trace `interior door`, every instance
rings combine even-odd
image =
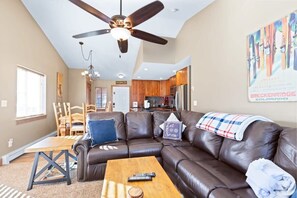
[[[130,100],[130,87],[126,87],[122,86],[121,87],[113,86],[112,90],[113,92],[113,111],[117,111],[125,113],[129,112]]]

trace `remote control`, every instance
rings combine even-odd
[[[135,174],[132,176],[146,176],[155,177],[156,176],[155,172],[152,172],[148,173],[141,173]]]
[[[141,181],[152,181],[152,178],[149,176],[130,176],[132,177],[128,177],[128,182]]]

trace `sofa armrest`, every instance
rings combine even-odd
[[[91,140],[88,134],[86,134],[76,142],[73,146],[73,150],[76,155],[77,155],[81,152],[85,152],[87,153],[91,147]]]
[[[81,182],[81,181],[85,181],[87,177],[87,155],[89,151],[91,148],[91,140],[87,133],[73,145],[73,150],[76,155],[77,159],[77,180]]]

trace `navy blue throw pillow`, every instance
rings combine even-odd
[[[112,118],[111,120],[91,120],[88,122],[91,138],[92,142],[92,146],[99,144],[101,144],[107,142],[116,141],[117,139],[115,127],[115,122]]]

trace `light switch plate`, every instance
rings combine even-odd
[[[7,107],[7,100],[1,100],[1,107]]]
[[[197,100],[194,100],[193,103],[194,106],[197,106]]]

